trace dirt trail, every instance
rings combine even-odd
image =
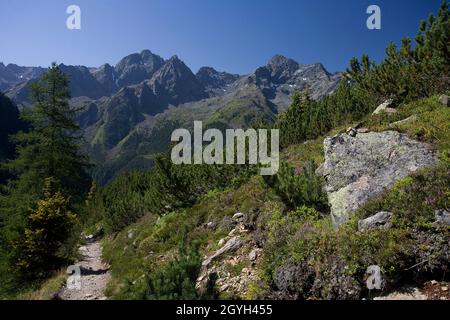
[[[64,286],[58,296],[63,300],[105,300],[106,298],[103,293],[111,277],[109,267],[102,262],[102,248],[99,241],[94,241],[79,248],[80,253],[82,256],[82,260],[75,265],[79,266],[81,271],[80,286],[77,288],[68,288]]]

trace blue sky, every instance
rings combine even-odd
[[[239,0],[38,0],[0,0],[0,61],[22,65],[35,65],[48,66],[52,61],[77,65],[98,66],[106,62],[114,64],[126,55],[146,48],[166,58],[176,54],[194,71],[205,65],[235,73],[247,73],[266,62],[275,54],[282,54],[303,63],[321,62],[331,71],[345,70],[351,57],[369,53],[372,58],[379,60],[384,56],[384,49],[389,41],[399,42],[404,35],[415,37],[420,20],[437,11],[442,0]],[[81,7],[82,14],[82,30],[68,30],[66,26],[66,8],[73,3]],[[366,26],[366,8],[372,4],[380,5],[382,15],[382,30],[368,30]]]

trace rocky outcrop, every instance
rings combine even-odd
[[[394,182],[405,177],[423,167],[431,165],[438,160],[431,145],[410,139],[407,135],[392,131],[381,132],[359,133],[353,137],[347,134],[342,134],[332,137],[327,137],[324,142],[325,161],[324,168],[324,174],[326,182],[326,186],[334,226],[337,227],[348,219],[351,214],[372,197],[393,186]]]
[[[202,266],[204,267],[208,267],[211,262],[226,253],[231,252],[241,247],[241,246],[246,242],[238,237],[233,237],[224,245],[212,255],[205,260],[203,261]]]
[[[388,100],[378,106],[372,114],[375,115],[383,113],[395,113],[396,111],[395,109],[391,107],[391,106],[393,102],[392,100]]]

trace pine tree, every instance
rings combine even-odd
[[[86,170],[88,166],[87,158],[80,152],[81,138],[80,129],[75,120],[77,109],[69,107],[69,81],[56,64],[52,64],[47,73],[45,73],[39,81],[30,87],[35,106],[24,112],[23,117],[31,126],[31,130],[17,134],[14,138],[18,145],[18,158],[7,163],[6,167],[18,176],[17,180],[12,182],[13,188],[20,193],[29,193],[41,195],[40,187],[45,178],[52,177],[60,185],[62,192],[76,198],[80,198],[89,187],[89,180]]]
[[[29,262],[30,269],[35,269],[37,273],[44,273],[59,263],[51,258],[54,253],[50,251],[57,247],[63,249],[60,245],[64,241],[55,237],[57,245],[53,242],[46,244],[47,235],[52,236],[54,231],[61,231],[61,237],[66,237],[66,228],[59,229],[52,223],[47,224],[43,223],[39,228],[33,224],[33,219],[37,217],[38,212],[29,209],[35,207],[38,202],[38,211],[43,215],[42,219],[52,219],[66,210],[73,210],[83,204],[82,199],[89,186],[89,179],[87,173],[88,164],[87,159],[80,151],[81,139],[79,128],[75,121],[76,109],[72,109],[69,105],[69,81],[56,64],[52,64],[48,71],[30,88],[34,105],[23,113],[23,119],[28,122],[29,130],[15,134],[14,140],[17,145],[17,158],[6,162],[4,167],[10,171],[15,178],[9,181],[0,197],[0,233],[4,236],[0,245],[0,260],[6,261],[9,266],[8,272],[17,271],[17,261],[22,261],[25,268]],[[46,189],[42,187],[47,178],[52,180],[52,189],[58,191],[54,198],[48,196]],[[47,261],[45,265],[37,265],[40,259]],[[36,242],[35,250],[30,248],[31,242]],[[28,243],[21,243],[21,239],[28,239]],[[43,203],[44,199],[49,204]]]

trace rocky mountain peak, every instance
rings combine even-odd
[[[115,67],[118,77],[117,82],[118,86],[122,87],[124,86],[137,84],[143,81],[151,78],[156,71],[162,67],[165,62],[165,60],[159,56],[153,53],[149,50],[144,50],[140,53],[135,53],[127,56],[120,60]]]
[[[267,67],[273,71],[276,71],[282,69],[296,70],[299,68],[300,64],[294,60],[286,57],[282,55],[277,54],[272,57],[269,61],[267,65]]]
[[[206,94],[202,85],[192,72],[178,56],[174,55],[155,73],[149,83],[150,86],[156,95],[161,95],[162,100],[172,104],[176,104],[184,102],[197,100],[206,97]]]
[[[204,66],[200,68],[196,75],[197,78],[203,86],[209,90],[223,89],[227,86],[230,85],[237,80],[240,76],[236,74],[232,74],[225,72],[220,72],[211,67]]]

